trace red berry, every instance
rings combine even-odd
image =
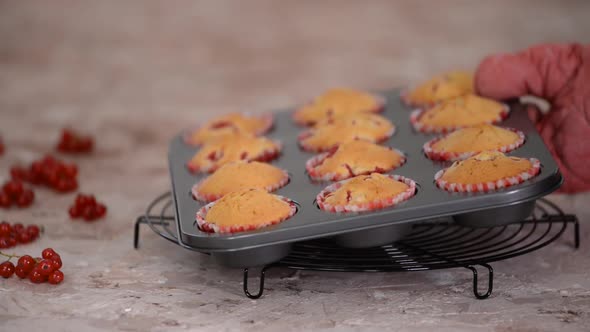
[[[60,269],[63,265],[63,264],[59,255],[56,254],[56,255],[51,258],[53,268],[56,270]]]
[[[26,169],[22,167],[18,166],[15,166],[11,167],[10,172],[12,179],[16,180],[25,181],[29,181],[29,171]]]
[[[34,258],[29,255],[25,255],[20,257],[17,263],[17,266],[21,266],[25,270],[27,274],[35,267],[37,263]]]
[[[78,194],[75,200],[75,205],[79,207],[85,207],[88,201],[88,197],[86,195],[82,194]]]
[[[46,281],[47,280],[47,276],[42,274],[41,273],[39,269],[35,268],[28,274],[28,276],[30,281],[34,283],[42,283]]]
[[[24,189],[23,186],[22,182],[18,180],[12,180],[6,183],[5,183],[3,187],[3,191],[7,194],[12,197],[17,197],[21,195]]]
[[[13,226],[13,231],[17,233],[18,233],[23,230],[24,230],[24,228],[23,224],[19,223],[15,223]]]
[[[44,259],[40,262],[39,262],[35,268],[36,270],[37,268],[42,275],[47,276],[52,272],[54,271],[53,263],[51,260],[47,259]]]
[[[47,248],[42,251],[42,257],[45,259],[49,259],[58,254],[51,248]]]
[[[6,261],[0,264],[0,276],[4,277],[2,278],[7,278],[11,277],[14,273],[15,272],[15,268],[12,262],[8,261]]]
[[[26,278],[29,273],[23,266],[19,265],[18,264],[15,268],[15,273],[18,277],[22,279]]]
[[[15,246],[17,244],[17,240],[16,237],[12,236],[11,235],[8,239],[8,248]]]
[[[95,211],[98,218],[103,217],[106,213],[107,209],[105,205],[101,203],[98,203],[96,206]]]
[[[65,175],[71,178],[76,177],[78,172],[77,166],[74,164],[65,164],[64,167],[64,171]]]
[[[0,207],[4,208],[8,208],[12,205],[12,201],[9,195],[6,193],[2,191],[1,193],[0,191]]]
[[[57,284],[61,283],[64,279],[64,273],[59,270],[55,270],[50,274],[48,278],[48,282],[51,284]]]
[[[28,225],[26,229],[27,233],[31,236],[32,239],[36,239],[39,235],[40,233],[40,229],[38,226],[34,225]]]
[[[12,230],[12,228],[8,222],[4,221],[3,220],[0,224],[0,237],[8,237],[10,234]]]
[[[95,211],[95,207],[90,205],[88,205],[83,209],[82,216],[86,221],[91,221],[95,219],[96,217]]]
[[[8,237],[1,237],[0,240],[0,249],[10,248],[9,247],[9,242]]]
[[[80,208],[76,205],[74,205],[70,207],[69,212],[70,217],[75,219],[76,218],[80,217],[82,213]]]
[[[19,207],[26,207],[30,205],[31,205],[34,200],[34,192],[30,189],[25,189],[22,194],[18,197],[16,202]]]
[[[17,234],[17,239],[19,243],[25,244],[31,242],[31,237],[27,231],[23,230]]]

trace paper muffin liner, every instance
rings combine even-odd
[[[316,197],[316,201],[320,209],[325,211],[341,213],[344,212],[353,212],[370,211],[383,209],[388,207],[392,207],[407,200],[415,195],[416,191],[416,185],[415,181],[405,177],[397,175],[386,175],[391,179],[405,183],[408,187],[406,190],[392,197],[384,199],[376,200],[359,204],[333,205],[325,202],[326,196],[340,188],[341,186],[352,179],[348,179],[331,184],[322,190]]]
[[[389,147],[387,148],[399,154],[401,158],[398,163],[395,164],[388,168],[383,169],[379,168],[375,168],[374,170],[360,173],[356,174],[352,174],[349,168],[349,174],[345,175],[340,174],[336,173],[328,173],[322,174],[315,168],[322,164],[327,158],[332,156],[336,151],[334,148],[332,151],[320,154],[313,157],[306,161],[306,169],[309,176],[312,180],[319,181],[338,181],[347,179],[356,176],[361,175],[365,175],[376,172],[379,173],[386,173],[400,167],[405,163],[407,159],[406,154],[399,150],[394,148]]]
[[[379,113],[384,111],[386,104],[386,100],[383,96],[375,94],[369,94],[377,101],[377,105],[373,108],[365,110],[360,113]],[[299,112],[304,108],[300,107],[293,112],[291,116],[293,121],[297,124],[301,126],[310,127],[314,125],[318,121],[322,119],[314,121],[306,121],[298,117]],[[304,106],[307,106],[313,103],[313,102],[309,102]]]
[[[318,153],[323,152],[327,152],[335,148],[344,143],[345,142],[338,143],[331,146],[317,146],[304,142],[305,139],[313,135],[313,131],[318,129],[307,129],[302,132],[298,135],[298,139],[299,145],[303,151]],[[366,140],[373,143],[381,143],[390,138],[394,134],[396,130],[396,126],[392,124],[392,128],[387,132],[383,135],[379,136],[372,140]],[[356,138],[354,139],[358,140],[361,138]]]
[[[273,128],[274,124],[274,114],[270,113],[257,114],[253,114],[248,112],[242,112],[241,114],[245,116],[251,117],[255,117],[259,119],[264,121],[264,126],[252,134],[259,136],[267,133]],[[196,132],[202,128],[202,125],[198,125],[190,129],[185,130],[182,136],[184,143],[188,145],[195,146],[202,146],[205,142],[198,143],[191,141],[191,136]]]
[[[448,135],[443,136],[435,138],[427,142],[423,146],[423,150],[426,156],[430,159],[436,161],[454,161],[466,159],[470,157],[483,151],[456,152],[442,151],[438,151],[433,149],[434,144],[447,137]],[[518,139],[514,143],[492,150],[507,153],[516,149],[523,145],[525,141],[525,137],[524,133],[516,129],[510,128],[503,128],[510,130],[518,135]]]
[[[199,229],[204,232],[211,233],[217,233],[224,234],[251,231],[277,224],[291,218],[297,211],[297,204],[291,199],[278,195],[273,195],[289,204],[291,210],[287,216],[260,224],[245,225],[225,226],[220,226],[213,223],[208,223],[205,219],[208,212],[217,202],[213,202],[209,203],[198,210],[196,214],[196,221]]]
[[[191,190],[194,199],[204,202],[212,202],[217,200],[223,197],[225,195],[219,194],[209,194],[201,192],[200,188],[203,183],[207,178],[200,181],[193,186]],[[263,189],[270,193],[275,191],[283,187],[289,183],[290,179],[289,175],[286,170],[282,170],[283,176],[277,183],[260,188]]]
[[[268,162],[273,160],[277,158],[280,154],[282,150],[282,143],[276,140],[272,140],[275,145],[273,148],[269,148],[264,150],[255,157],[249,157],[243,160],[249,161],[253,161]],[[193,163],[192,164],[190,160],[187,164],[188,170],[193,173],[197,173],[201,172],[206,173],[211,173],[213,172],[226,163],[221,164],[217,163],[213,163],[209,165],[198,165]],[[240,160],[232,161],[230,162],[235,162]]]
[[[528,159],[532,165],[530,169],[515,176],[502,178],[496,181],[471,184],[467,184],[453,183],[443,180],[442,177],[447,169],[440,170],[435,175],[435,183],[438,188],[451,192],[473,193],[484,192],[484,193],[517,185],[538,175],[540,171],[541,165],[540,160],[533,158]]]
[[[426,125],[419,122],[420,117],[430,108],[425,109],[417,109],[412,111],[410,115],[410,122],[416,131],[424,133],[440,133],[445,134],[461,128],[469,127],[472,125],[464,126],[442,126]],[[494,118],[490,120],[479,123],[481,124],[495,124],[500,122],[507,118],[510,112],[510,108],[506,104],[502,104],[502,109],[500,113]]]

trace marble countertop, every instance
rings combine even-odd
[[[582,1],[407,2],[301,1],[209,1],[74,2],[65,0],[48,2],[25,1],[0,3],[0,133],[8,149],[0,159],[0,179],[5,180],[10,164],[28,162],[51,150],[63,126],[70,125],[95,135],[98,147],[94,156],[73,158],[80,165],[81,191],[94,193],[110,207],[107,219],[91,224],[70,221],[66,211],[75,194],[59,195],[39,188],[32,209],[0,211],[0,219],[45,225],[46,233],[35,244],[14,248],[15,252],[34,253],[51,246],[62,254],[66,279],[60,286],[36,285],[14,278],[0,281],[0,331],[113,331],[205,330],[222,331],[358,330],[539,331],[577,331],[590,329],[589,194],[550,197],[567,212],[579,214],[582,231],[582,247],[574,252],[569,235],[532,254],[493,264],[495,269],[495,291],[490,299],[478,301],[471,294],[471,276],[468,271],[450,270],[403,274],[330,273],[271,270],[263,299],[249,300],[242,293],[241,272],[219,267],[207,257],[181,249],[147,231],[142,234],[142,247],[137,251],[132,248],[133,223],[149,201],[169,188],[166,160],[167,141],[181,129],[214,115],[234,111],[267,111],[299,103],[328,87],[345,85],[366,89],[383,89],[399,86],[450,68],[473,68],[484,55],[494,52],[513,51],[541,41],[588,41],[590,3]]]

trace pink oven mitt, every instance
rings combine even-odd
[[[478,93],[484,96],[496,99],[508,99],[531,95],[542,98],[551,104],[549,111],[545,115],[532,107],[529,111],[529,115],[550,151],[558,163],[565,180],[564,184],[559,191],[566,193],[572,193],[590,190],[590,45],[571,44],[567,45],[551,44],[535,46],[516,54],[505,54],[489,56],[482,61],[477,70],[475,80],[475,86]]]

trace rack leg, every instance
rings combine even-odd
[[[580,231],[579,222],[576,217],[576,219],[574,223],[574,237],[575,244],[574,242],[575,249],[578,249],[580,245]]]
[[[479,265],[487,268],[488,272],[488,286],[487,291],[483,294],[479,292],[478,287],[478,273],[476,268],[470,265],[465,267],[472,271],[473,275],[473,288],[474,296],[478,299],[484,299],[488,298],[491,294],[493,290],[493,268],[489,265],[485,263]]]
[[[260,280],[258,293],[255,294],[251,294],[248,289],[248,268],[244,268],[243,281],[243,290],[246,296],[251,299],[257,299],[261,297],[263,293],[264,289],[265,273],[268,267],[270,266],[266,266],[261,270],[260,275]]]
[[[146,222],[145,218],[142,216],[140,217],[138,217],[135,223],[134,232],[134,248],[138,250],[139,242],[140,224],[145,224]]]

